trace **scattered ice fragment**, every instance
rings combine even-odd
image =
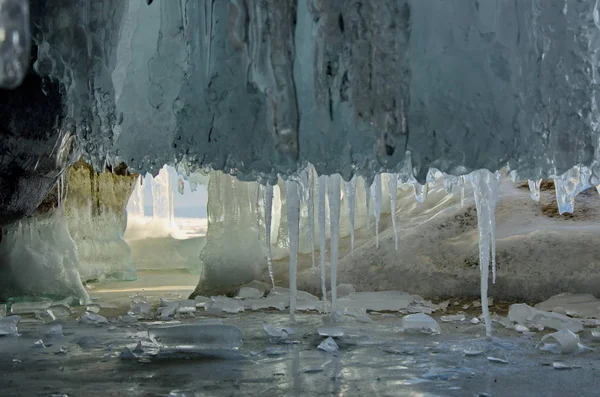
[[[196,301],[194,300],[180,300],[179,303],[177,310],[176,308],[177,313],[183,314],[194,313],[196,312]]]
[[[557,353],[577,353],[585,351],[587,348],[580,343],[580,340],[578,335],[568,329],[562,329],[562,330],[549,334],[545,335],[538,346],[542,350]]]
[[[590,294],[573,294],[566,293],[562,294],[556,295],[534,306],[535,308],[540,310],[553,312],[561,314],[566,314],[573,317],[588,318],[600,318],[600,300]]]
[[[493,356],[488,356],[487,359],[488,361],[496,363],[505,364],[509,364],[509,362],[506,358],[502,358]]]
[[[318,349],[322,350],[329,353],[333,353],[339,350],[339,348],[337,344],[333,339],[332,337],[328,337],[328,338],[324,340],[318,345]]]
[[[100,305],[96,304],[91,304],[86,306],[86,311],[96,313],[96,314],[100,312]]]
[[[477,317],[472,318],[470,321],[472,324],[479,324],[481,320]]]
[[[241,299],[257,299],[262,297],[264,293],[257,289],[252,287],[242,287],[238,292],[236,298]]]
[[[138,318],[128,313],[127,314],[123,316],[119,316],[119,321],[123,323],[128,324],[136,323],[138,322]]]
[[[72,313],[70,307],[62,304],[56,304],[51,306],[45,311],[54,319],[59,319],[57,318],[63,319],[68,318],[71,314]]]
[[[204,305],[208,302],[211,302],[211,299],[203,296],[197,296],[193,299],[196,303],[196,307],[203,307],[204,309]]]
[[[508,316],[509,320],[516,323],[524,325],[534,324],[557,330],[567,329],[573,332],[579,332],[583,329],[583,325],[580,320],[571,318],[561,314],[543,311],[527,305],[525,304],[514,304],[510,306]]]
[[[126,360],[133,360],[138,358],[138,357],[130,348],[126,347],[125,346],[119,355],[120,358]]]
[[[168,306],[163,307],[160,313],[160,319],[164,321],[168,321],[176,312],[180,305],[179,301],[173,301],[175,302],[170,302],[166,305]]]
[[[239,328],[231,325],[199,323],[194,324],[187,324],[150,328],[148,331],[149,338],[160,345],[162,349],[173,349],[179,351],[199,352],[211,350],[227,350],[238,349],[242,344],[242,333]]]
[[[210,313],[217,313],[221,312],[230,313],[238,313],[244,311],[244,306],[241,300],[233,298],[229,298],[224,296],[215,296],[211,298],[212,302],[205,303],[205,310]]]
[[[530,195],[532,199],[538,202],[540,201],[540,189],[542,180],[540,179],[538,180],[534,180],[536,181],[530,180],[529,179],[528,184],[530,191]]]
[[[326,327],[322,327],[318,328],[318,334],[321,336],[336,337],[340,337],[344,335],[344,331],[341,327],[325,326]]]
[[[66,355],[68,352],[67,348],[65,346],[61,346],[58,351],[53,354],[60,355]]]
[[[591,330],[591,334],[592,338],[596,340],[600,340],[600,328],[595,328],[597,329]]]
[[[450,303],[450,301],[448,300],[441,302],[437,304],[437,307],[442,310],[445,311],[446,311]]]
[[[167,397],[195,397],[198,395],[192,390],[172,390]]]
[[[2,318],[0,320],[0,336],[18,336],[18,330],[17,325],[22,318],[19,316],[13,315],[8,317]]]
[[[166,298],[162,297],[161,297],[159,301],[159,307],[164,307],[168,306],[169,302]]]
[[[463,350],[464,355],[470,357],[481,355],[483,354],[485,350],[484,349],[482,345],[477,345],[473,344],[473,345],[466,346]]]
[[[473,306],[474,308],[478,308],[482,307],[481,301],[479,300],[477,300],[473,302]]]
[[[529,328],[521,324],[516,324],[515,327],[514,327],[517,332],[522,333],[531,331],[529,329]]]
[[[413,332],[431,334],[441,334],[441,329],[438,323],[431,317],[426,314],[422,313],[418,313],[416,314],[410,314],[402,318],[402,330],[405,332]]]
[[[44,344],[43,340],[40,339],[35,342],[34,341],[33,347],[36,348],[44,348],[48,347]]]
[[[458,314],[454,315],[451,315],[441,316],[441,318],[440,318],[442,322],[461,322],[466,320],[466,316],[463,314]]]
[[[344,311],[344,315],[347,316],[353,317],[359,322],[367,323],[371,323],[374,321],[366,314],[366,309],[362,308],[345,308]]]
[[[283,338],[287,337],[287,335],[295,333],[295,330],[294,330],[290,328],[277,328],[265,321],[263,323],[263,328],[265,332],[268,336],[274,337]]]
[[[95,313],[89,312],[85,312],[79,319],[79,321],[85,324],[103,324],[108,323],[108,320],[104,317]]]
[[[148,302],[144,301],[132,301],[130,305],[131,311],[135,314],[139,315],[146,316],[150,313],[152,308],[150,304]]]
[[[573,368],[573,367],[563,362],[556,361],[552,363],[553,368],[556,370],[568,370]]]

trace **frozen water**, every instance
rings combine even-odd
[[[392,222],[394,234],[395,249],[398,250],[398,232],[396,224],[397,190],[398,179],[395,175],[391,175],[388,181],[389,185],[390,198],[390,202]]]
[[[271,224],[272,216],[273,194],[273,186],[267,182],[264,189],[264,200],[265,206],[264,210],[265,214],[265,239],[268,268],[269,274],[273,288],[275,285],[273,269],[272,261],[271,244]]]
[[[466,316],[463,314],[457,314],[455,315],[451,315],[443,316],[440,318],[442,322],[461,322],[466,320]]]
[[[163,349],[187,352],[203,352],[213,350],[228,350],[237,349],[242,346],[242,333],[239,328],[231,325],[215,324],[206,324],[198,323],[196,324],[187,324],[150,328],[148,331],[148,337]]]
[[[297,274],[297,267],[299,244],[299,237],[300,195],[298,191],[300,187],[296,181],[288,180],[286,184],[287,213],[289,242],[290,253],[289,262],[290,309],[290,316],[293,321],[296,309],[297,295],[297,284],[296,280]]]
[[[330,337],[328,337],[328,338],[324,340],[318,345],[318,349],[322,350],[328,353],[332,353],[336,352],[340,349],[339,348],[336,342]]]
[[[91,312],[85,312],[79,319],[80,322],[86,324],[96,324],[94,325],[104,324],[108,323],[108,320],[104,317],[98,314]]]
[[[334,174],[329,177],[328,194],[330,213],[330,246],[331,262],[330,271],[331,293],[331,310],[334,311],[337,309],[337,274],[338,252],[340,235],[339,234],[340,210],[340,186],[341,178],[339,174]]]
[[[204,307],[207,312],[217,314],[221,312],[226,313],[238,313],[244,311],[244,305],[242,301],[238,299],[230,298],[223,296],[215,296],[211,298],[211,302],[205,303]]]
[[[536,309],[564,314],[572,317],[587,318],[595,318],[600,319],[600,300],[590,294],[572,294],[566,293],[553,296],[545,301],[535,305]]]
[[[351,253],[355,252],[354,251],[355,235],[355,226],[356,188],[358,176],[354,176],[351,180],[345,183],[347,198],[348,212],[348,216],[350,224],[351,248]]]
[[[343,309],[354,308],[360,308],[373,311],[397,311],[406,309],[415,301],[413,296],[405,292],[391,291],[384,291],[380,292],[354,292],[338,300],[338,307]]]
[[[373,202],[373,212],[375,219],[376,245],[377,248],[379,248],[379,223],[382,207],[382,193],[381,178],[381,174],[377,174],[371,187],[371,194]]]
[[[528,185],[531,193],[531,198],[536,201],[540,202],[540,188],[542,180],[540,179],[535,181],[531,180],[528,181]]]
[[[17,326],[22,317],[15,315],[14,315],[0,319],[0,336],[18,336],[18,330]]]
[[[238,292],[236,297],[239,299],[257,299],[262,297],[264,293],[264,291],[260,291],[259,289],[251,287],[242,287]]]
[[[319,327],[318,330],[318,334],[321,336],[336,337],[340,337],[344,336],[344,332],[342,328],[337,326],[325,326],[323,327]]]
[[[320,261],[321,279],[322,295],[323,309],[327,311],[327,298],[326,275],[326,216],[325,211],[327,191],[327,183],[328,177],[324,175],[318,176],[318,218],[320,238]]]
[[[539,345],[540,349],[556,353],[577,353],[585,351],[587,349],[581,343],[578,335],[568,329],[560,329],[562,330],[543,336]]]
[[[412,333],[441,334],[441,329],[438,323],[431,317],[426,314],[422,313],[417,313],[415,314],[410,314],[403,317],[402,320],[401,325],[403,332]]]
[[[573,332],[579,332],[584,329],[581,320],[571,318],[561,314],[539,310],[525,304],[514,304],[510,306],[508,316],[509,320],[516,323],[524,325],[536,325],[557,330],[567,329]]]
[[[30,48],[31,39],[30,36],[30,27],[29,4],[29,0],[5,0],[0,3],[0,30],[2,33],[0,49],[0,88],[7,89],[15,88],[21,83],[27,72],[29,66]]]

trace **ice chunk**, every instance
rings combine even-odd
[[[130,306],[132,313],[139,315],[146,316],[150,313],[152,308],[150,304],[148,302],[142,301],[134,301],[132,302],[131,302]]]
[[[225,297],[226,296],[214,296],[210,298],[212,302],[205,303],[205,311],[212,313],[218,313],[222,312],[227,313],[238,313],[244,311],[244,306],[242,301],[238,299]]]
[[[422,313],[418,313],[416,314],[412,314],[402,317],[402,330],[409,333],[413,332],[431,334],[441,334],[441,329],[438,323],[431,317],[426,314]]]
[[[71,315],[72,311],[71,311],[70,307],[67,306],[62,304],[57,304],[50,306],[46,311],[53,319],[57,319],[58,318],[63,319],[67,318]]]
[[[344,335],[344,331],[341,327],[331,326],[326,326],[318,328],[318,333],[320,336],[339,337],[343,336]]]
[[[91,304],[86,306],[86,311],[96,313],[96,314],[100,312],[100,305],[96,304]]]
[[[384,291],[380,292],[354,292],[338,300],[338,308],[363,308],[372,311],[397,311],[407,309],[414,300],[413,296],[405,292],[391,291]]]
[[[505,358],[501,357],[489,356],[487,358],[488,361],[501,364],[509,364],[509,361]]]
[[[333,353],[339,350],[339,348],[336,342],[330,337],[329,337],[323,341],[318,345],[318,349],[322,350],[329,353]]]
[[[255,299],[260,298],[263,296],[263,292],[262,292],[255,288],[251,287],[242,287],[238,292],[236,297],[239,299]]]
[[[51,301],[29,302],[26,301],[22,302],[16,302],[12,304],[10,310],[11,314],[27,314],[41,312],[45,311],[51,306],[53,302]]]
[[[195,324],[188,324],[150,328],[148,331],[149,338],[160,345],[162,349],[172,349],[177,351],[194,352],[200,352],[214,350],[228,350],[239,349],[242,345],[242,333],[239,328],[231,325],[215,324],[197,323]]]
[[[530,180],[529,179],[528,184],[530,191],[530,195],[532,199],[539,202],[540,200],[540,189],[542,180],[540,179],[538,180]]]
[[[160,318],[161,320],[168,321],[176,312],[180,305],[180,301],[174,301],[176,302],[171,302],[166,305],[168,306],[163,307],[160,313]]]
[[[558,353],[578,353],[586,350],[586,347],[580,343],[579,336],[570,330],[568,329],[561,329],[561,330],[544,336],[541,340],[541,343],[537,346],[542,350]]]
[[[20,320],[21,322],[21,317],[17,316],[11,316],[5,317],[0,319],[0,336],[18,336],[19,334],[17,327],[17,323],[18,325]]]
[[[527,305],[525,304],[514,304],[510,306],[508,317],[510,321],[520,324],[525,325],[533,324],[557,330],[567,329],[573,332],[579,332],[583,329],[583,325],[580,320],[571,318],[561,314],[543,311]]]
[[[182,300],[178,302],[179,304],[177,310],[176,308],[177,313],[184,314],[195,313],[196,311],[196,301],[194,300]]]
[[[552,367],[556,370],[568,370],[573,368],[572,366],[567,364],[563,362],[556,361],[552,363]]]
[[[530,332],[529,328],[521,324],[516,324],[514,328],[516,329],[514,330],[520,333]]]
[[[458,314],[454,315],[441,316],[441,318],[440,318],[442,322],[460,322],[465,321],[466,317],[464,314]]]
[[[138,357],[130,348],[126,347],[125,346],[119,355],[120,358],[124,360],[134,360],[138,358]]]
[[[136,346],[132,351],[133,353],[138,354],[142,354],[144,351],[143,346],[141,342],[142,341],[138,341],[137,345]]]
[[[295,334],[295,330],[291,328],[277,328],[265,321],[263,323],[263,328],[266,334],[269,336],[280,338],[284,338],[291,334]]]
[[[108,320],[104,317],[95,313],[89,312],[85,312],[79,319],[80,322],[86,324],[104,324],[108,323]]]
[[[170,392],[167,397],[195,397],[198,395],[192,390],[174,390]]]
[[[126,324],[130,324],[137,323],[138,321],[138,317],[131,315],[133,314],[128,313],[127,314],[123,316],[119,316],[119,321]]]
[[[196,307],[204,307],[204,306],[207,302],[211,302],[211,299],[203,296],[197,296],[193,299],[196,303]]]
[[[566,314],[573,317],[590,318],[600,318],[600,300],[590,294],[572,294],[566,293],[553,296],[545,301],[537,304],[535,308],[540,310],[553,312],[562,314]]]
[[[40,339],[35,342],[34,341],[33,347],[36,348],[44,348],[48,347],[44,344],[43,340]]]

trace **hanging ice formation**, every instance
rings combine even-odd
[[[346,192],[348,199],[348,214],[350,225],[351,249],[351,253],[354,254],[354,247],[355,237],[354,233],[355,219],[355,200],[356,194],[357,176],[355,175],[351,180],[345,183]]]
[[[299,212],[300,208],[299,204],[298,183],[292,180],[287,180],[286,183],[287,209],[287,216],[289,232],[288,231],[289,241],[289,256],[289,279],[290,301],[290,317],[293,322],[294,320],[294,316],[296,308],[296,304],[297,284],[296,280],[297,272],[297,261],[299,242]]]
[[[371,186],[367,181],[365,178],[364,182],[364,186],[366,194],[366,214],[367,230],[370,230],[370,213],[371,215],[370,203],[371,199],[370,194],[371,190]]]
[[[411,179],[412,186],[413,185],[415,197],[418,202],[421,203],[426,199],[428,192],[428,186],[427,182],[423,185],[422,185],[416,181],[413,176]]]
[[[396,175],[390,175],[390,178],[388,180],[390,196],[391,211],[391,215],[394,234],[395,244],[395,250],[398,250],[398,237],[396,221],[396,211],[397,193],[397,189],[398,179]]]
[[[326,276],[326,230],[325,232],[326,222],[325,205],[327,190],[327,183],[328,177],[324,175],[320,175],[318,178],[318,215],[320,239],[320,257],[321,279],[323,306],[323,310],[327,312],[327,299]]]
[[[301,174],[302,192],[302,203],[307,206],[308,224],[308,236],[311,252],[312,266],[314,269],[315,265],[314,233],[314,202],[313,198],[314,192],[314,170],[312,165],[307,166]]]
[[[172,184],[172,178],[170,170],[168,166],[164,166],[156,177],[152,179],[153,212],[153,219],[156,221],[162,222],[167,230],[170,230],[174,223],[173,193]]]
[[[375,217],[376,241],[376,247],[379,248],[379,223],[381,212],[382,199],[381,178],[381,174],[377,174],[371,187],[371,193],[373,201],[373,213]]]
[[[473,187],[478,218],[479,240],[479,258],[482,310],[485,321],[486,335],[491,337],[491,322],[488,305],[488,284],[490,260],[490,252],[495,253],[494,229],[495,227],[495,210],[497,201],[499,184],[498,175],[484,169],[470,173],[469,179]],[[495,258],[492,258],[492,263],[495,271]]]
[[[530,191],[530,195],[532,199],[539,202],[540,200],[540,192],[541,184],[542,180],[540,179],[535,181],[534,180],[530,180],[529,179],[528,184]]]
[[[338,257],[339,235],[340,203],[340,182],[341,178],[339,174],[335,174],[329,177],[328,190],[328,194],[330,213],[330,253],[331,257],[330,262],[331,301],[332,309],[331,307],[332,312],[335,312],[337,305],[337,267]]]
[[[183,177],[181,175],[179,176],[178,177],[178,182],[177,180],[178,188],[178,192],[181,196],[182,195],[184,194],[185,186]]]
[[[466,199],[465,194],[465,177],[463,176],[460,177],[461,185],[461,207],[464,207],[465,199]]]
[[[127,213],[128,217],[144,217],[144,192],[142,183],[143,177],[139,175],[139,182],[136,183],[132,194],[127,205]]]
[[[273,193],[273,185],[266,183],[264,190],[265,221],[265,239],[266,249],[268,268],[269,275],[272,283],[273,289],[275,286],[272,261],[271,244],[271,225],[272,215]]]

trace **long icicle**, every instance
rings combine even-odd
[[[390,195],[391,213],[395,242],[395,250],[398,250],[398,235],[396,221],[396,213],[397,193],[397,189],[398,179],[396,174],[390,174],[388,182]]]
[[[315,258],[315,249],[314,226],[314,169],[312,165],[310,165],[308,171],[308,183],[307,190],[308,188],[307,196],[308,198],[307,203],[308,207],[309,229],[309,237],[311,245],[312,268],[316,267]]]
[[[495,211],[498,194],[498,187],[499,183],[497,177],[492,173],[487,170],[483,169],[472,172],[469,176],[470,181],[473,187],[476,206],[478,217],[479,241],[479,256],[482,310],[485,321],[486,335],[491,338],[492,331],[490,315],[488,305],[488,284],[490,260],[491,238],[496,234],[490,229],[496,224],[492,220],[495,215]]]
[[[498,191],[500,184],[501,179],[501,175],[498,171],[494,174],[496,186],[496,196],[493,209],[489,220],[490,226],[490,239],[491,251],[492,273],[492,281],[494,285],[496,282],[496,274],[497,270],[496,257],[496,233],[495,210],[496,204],[498,200]]]
[[[322,175],[318,177],[318,216],[320,239],[320,257],[321,277],[321,281],[323,305],[323,311],[327,313],[327,299],[326,276],[326,221],[325,206],[327,190],[327,175]]]
[[[375,218],[376,240],[376,247],[379,248],[379,223],[381,211],[382,199],[381,178],[381,174],[377,174],[371,187],[371,192],[374,203],[373,204],[373,211]]]
[[[355,175],[351,180],[345,183],[346,192],[348,199],[348,213],[350,225],[351,245],[351,253],[353,254],[354,251],[355,237],[354,227],[355,223],[355,200],[356,194],[357,176]]]
[[[330,213],[330,245],[331,265],[330,269],[331,295],[331,310],[333,314],[337,307],[337,266],[338,258],[339,236],[340,208],[340,192],[341,178],[339,174],[334,174],[329,177],[328,189],[328,193]]]
[[[273,186],[267,182],[264,189],[265,220],[265,238],[267,257],[269,275],[272,282],[273,289],[275,286],[273,268],[272,262],[271,241],[271,230],[272,214],[273,192]]]
[[[371,207],[370,209],[371,195],[371,185],[368,184],[367,179],[364,180],[364,185],[366,196],[366,213],[367,231],[369,231],[371,226],[370,223]]]
[[[296,279],[297,273],[297,260],[299,244],[299,211],[300,207],[299,202],[298,185],[296,181],[290,180],[286,180],[286,187],[287,211],[288,228],[289,228],[288,236],[289,240],[289,252],[290,256],[289,263],[289,279],[290,301],[290,317],[291,321],[295,321],[295,316],[297,292],[297,283]]]

